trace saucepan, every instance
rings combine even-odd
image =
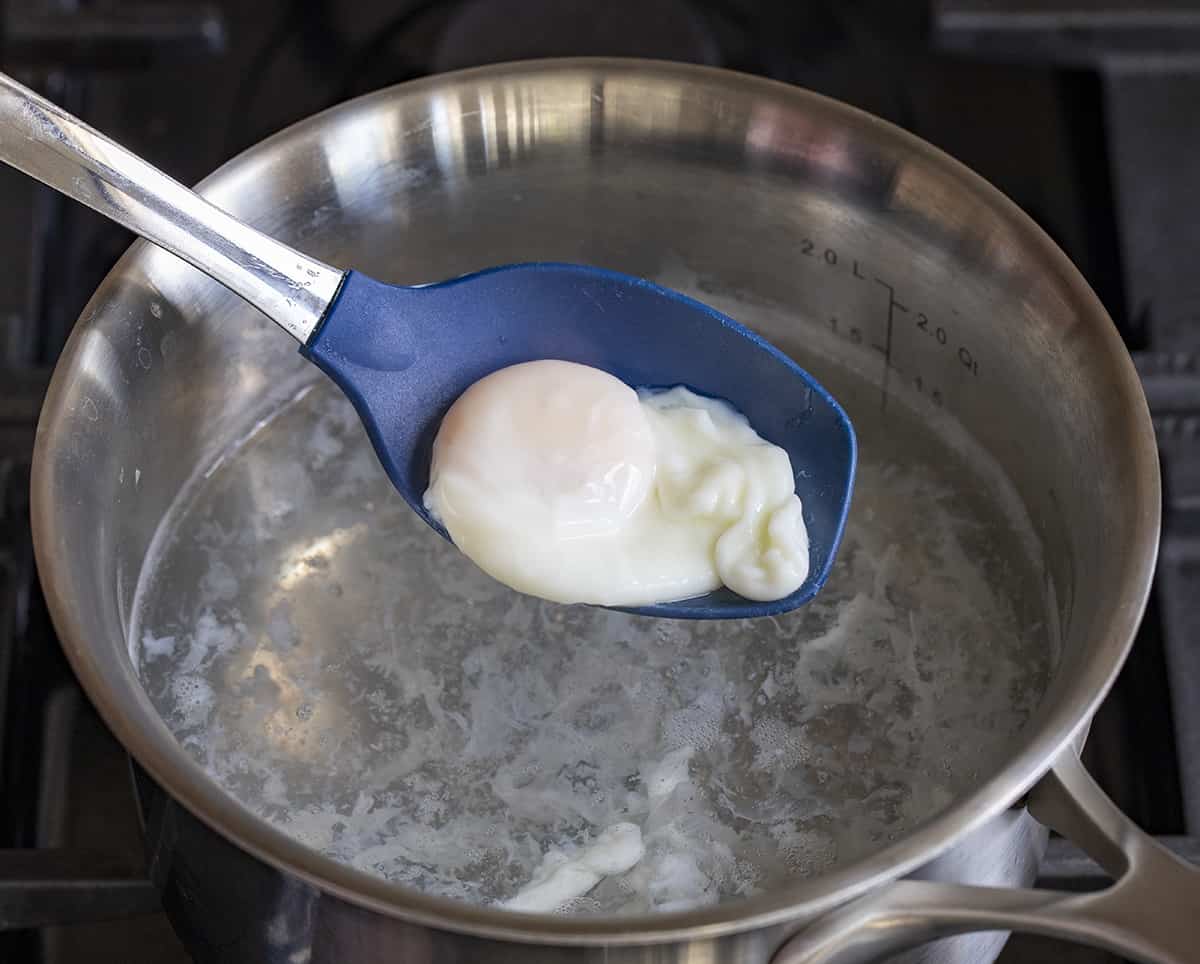
[[[164,251],[136,243],[95,292],[57,366],[39,425],[33,477],[33,519],[40,576],[64,647],[91,699],[138,764],[152,870],[176,925],[199,961],[339,961],[854,962],[907,952],[927,960],[990,961],[1014,928],[1103,946],[1139,960],[1184,964],[1200,947],[1200,877],[1135,828],[1092,783],[1077,759],[1090,719],[1125,659],[1149,592],[1159,533],[1160,483],[1152,425],[1132,364],[1101,305],[1061,251],[1005,197],[948,156],[881,120],[800,89],[723,71],[654,62],[591,59],[510,64],[433,77],[368,95],[293,126],[229,162],[199,187],[217,205],[312,255],[403,284],[443,278],[494,263],[547,260],[590,263],[652,278],[713,303],[788,351],[840,395],[860,432],[864,470],[850,524],[906,511],[899,492],[910,464],[965,461],[1020,525],[971,527],[939,557],[945,580],[938,599],[907,600],[912,573],[882,566],[889,549],[849,540],[844,567],[879,566],[872,593],[838,601],[862,618],[907,605],[904,628],[888,623],[864,646],[900,660],[906,641],[943,634],[947,654],[978,653],[978,633],[996,631],[997,648],[1022,642],[1046,684],[998,749],[994,716],[961,738],[941,735],[962,759],[979,740],[978,770],[953,793],[932,795],[889,832],[731,899],[629,914],[524,915],[424,892],[298,836],[213,776],[224,760],[182,733],[144,671],[174,643],[143,632],[140,592],[181,494],[250,461],[259,429],[321,390],[285,338],[234,296]],[[763,758],[759,771],[784,781],[833,772],[821,752],[883,753],[856,728],[873,722],[899,734],[921,694],[896,692],[883,715],[831,635],[807,640],[801,628],[838,594],[837,580],[798,622],[706,628],[735,648],[770,626],[778,645],[823,667],[821,725],[806,746]],[[1074,896],[1031,889],[1050,826],[1072,838],[1117,878],[1108,891]],[[312,622],[285,653],[266,632],[248,643],[263,694],[281,699],[276,673],[300,650],[320,672],[349,672],[344,639]],[[272,551],[257,518],[285,514],[306,483],[293,472],[254,472],[240,532],[220,536],[264,557]],[[449,640],[470,594],[450,586],[436,604],[413,598],[388,627],[396,652],[433,626]],[[939,610],[1017,570],[1023,570],[1006,617],[939,627]],[[368,710],[301,705],[294,712],[348,752],[395,735],[338,723]],[[969,679],[979,700],[1027,692],[1032,675],[993,676],[961,666],[917,665],[913,682]],[[777,706],[802,679],[762,679],[759,699]],[[975,585],[956,581],[972,560],[1006,555],[1022,563],[981,568]],[[187,693],[201,720],[224,690],[196,683]],[[358,578],[369,581],[424,550],[414,541]],[[353,578],[317,607],[313,621],[358,597]],[[267,720],[261,727],[303,762],[302,739]],[[324,557],[370,527],[343,527],[322,537]],[[944,501],[936,482],[908,482],[905,498]],[[272,592],[317,558],[313,554],[264,579]],[[894,551],[928,543],[928,527],[913,520]],[[875,814],[901,809],[899,791],[881,788]],[[821,833],[837,837],[839,813],[824,813]],[[344,442],[325,439],[322,458],[337,461]],[[555,660],[553,639],[524,665]],[[184,569],[184,591],[210,576]],[[384,618],[360,605],[360,621]]]

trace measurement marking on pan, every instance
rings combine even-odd
[[[954,353],[960,365],[974,377],[980,376],[980,366],[976,356],[968,346],[958,341],[953,330],[928,313],[900,300],[895,284],[870,272],[868,263],[856,258],[846,256],[839,249],[824,245],[814,238],[805,237],[800,240],[800,253],[820,270],[847,274],[858,281],[873,281],[888,292],[888,306],[882,344],[871,340],[861,326],[841,321],[835,316],[831,316],[828,323],[832,332],[856,345],[867,344],[883,356],[884,369],[881,387],[881,408],[886,412],[893,375],[913,387],[938,407],[943,407],[946,401],[943,389],[929,382],[920,372],[921,366],[919,358],[915,367],[903,372],[894,362],[894,348],[906,345],[903,340],[906,335],[914,339],[912,347],[920,350],[922,343],[937,353],[941,349]],[[906,320],[897,330],[898,313]],[[950,306],[951,316],[960,317],[958,310]]]
[[[910,375],[910,371],[898,365],[893,358],[887,360],[888,369],[898,377],[906,381],[916,389],[918,393],[930,399],[936,408],[944,407],[945,400],[941,389],[928,383],[925,377],[919,373]],[[865,339],[861,328],[854,325],[843,325],[837,316],[829,316],[828,323],[831,331],[836,335],[845,339],[855,345],[863,345]],[[871,347],[882,353],[886,347],[872,343]]]
[[[885,342],[883,347],[873,343],[873,347],[883,355],[884,367],[881,385],[881,410],[886,412],[888,399],[892,366],[891,361],[895,314],[896,310],[907,313],[909,309],[898,301],[895,295],[895,289],[891,284],[876,276],[874,280],[888,291],[888,303]]]

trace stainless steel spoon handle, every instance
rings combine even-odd
[[[145,161],[8,76],[0,73],[0,159],[181,257],[245,299],[305,344],[335,295],[344,273],[269,237],[230,216]]]

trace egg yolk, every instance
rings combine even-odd
[[[637,606],[689,598],[725,585],[748,599],[773,601],[799,589],[808,574],[808,540],[789,458],[784,450],[763,440],[733,407],[680,387],[658,393],[638,392],[598,368],[545,359],[504,368],[474,383],[448,410],[435,439],[426,507],[448,532],[457,547],[489,574],[514,589],[558,602]]]

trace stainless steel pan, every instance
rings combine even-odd
[[[723,72],[647,62],[584,60],[517,64],[441,76],[373,94],[296,125],[229,163],[201,186],[214,203],[313,255],[403,283],[444,277],[494,262],[546,259],[585,261],[666,280],[668,263],[684,263],[710,294],[740,303],[739,317],[822,373],[806,347],[818,341],[877,384],[879,404],[855,417],[886,418],[888,399],[902,388],[923,394],[931,417],[952,416],[1016,487],[1043,549],[1045,593],[1062,628],[1062,658],[1041,709],[1000,767],[973,792],[878,852],[769,894],[699,910],[633,918],[528,918],[425,896],[326,858],[270,827],[218,788],[175,741],[140,684],[127,639],[138,575],[160,521],[189,477],[230,443],[246,413],[283,400],[300,359],[243,303],[170,255],[138,243],[107,278],[85,311],[57,368],[40,423],[32,486],[38,567],[63,645],[92,700],[159,789],[147,789],[152,863],[176,922],[203,961],[736,961],[805,964],[867,960],[944,934],[1023,928],[1095,943],[1143,960],[1180,964],[1200,958],[1200,878],[1131,826],[1091,783],[1075,756],[1090,719],[1125,658],[1149,590],[1159,531],[1159,474],[1150,420],[1133,368],[1103,308],[1061,252],[1009,201],[947,156],[877,119],[795,88]],[[1121,879],[1104,894],[1071,897],[1028,890],[1047,834],[1041,820],[1071,836]],[[983,961],[997,953],[1003,938],[974,936],[938,944],[937,959]]]

